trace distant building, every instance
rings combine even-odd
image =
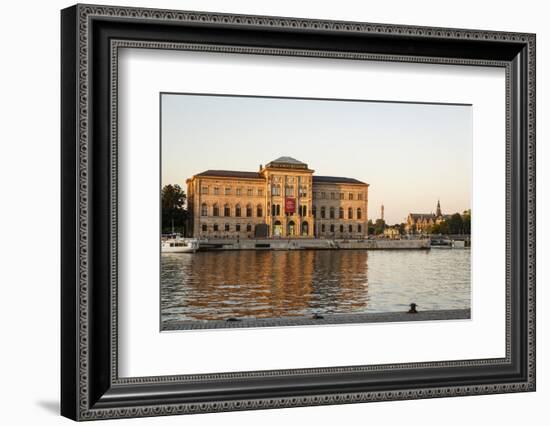
[[[275,237],[296,238],[300,237],[331,238],[364,238],[367,234],[368,184],[353,178],[330,176],[314,176],[314,171],[306,164],[290,157],[280,157],[264,166],[260,165],[259,172],[216,170],[208,170],[195,175],[187,180],[187,192],[190,221],[190,234],[197,238],[236,238]]]
[[[399,226],[391,226],[393,227],[388,227],[384,229],[384,237],[388,238],[389,239],[400,239],[401,235]]]
[[[440,201],[438,200],[435,214],[433,213],[409,213],[405,227],[406,232],[410,234],[424,233],[428,233],[433,225],[439,224],[444,220],[450,218],[450,215],[443,215],[441,210]]]

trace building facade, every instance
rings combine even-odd
[[[360,239],[365,237],[367,233],[368,184],[352,178],[328,176],[315,176],[313,171],[308,165],[290,157],[281,157],[259,168],[258,172],[229,171],[225,170],[208,170],[193,176],[187,180],[187,193],[190,222],[189,227],[191,235],[196,238],[338,238]]]
[[[407,220],[405,228],[406,232],[410,234],[417,234],[430,233],[432,225],[440,224],[444,220],[449,218],[449,215],[443,215],[441,210],[440,201],[438,200],[435,214],[433,213],[411,213],[407,216]]]

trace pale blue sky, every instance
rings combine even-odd
[[[465,105],[446,105],[289,99],[161,94],[162,120],[162,184],[176,183],[186,188],[185,180],[193,175],[208,169],[257,171],[259,166],[281,156],[290,156],[304,162],[319,175],[347,176],[369,183],[369,218],[380,218],[380,204],[384,204],[386,221],[391,224],[403,222],[408,212],[431,213],[440,197],[443,213],[452,213],[470,208],[472,169],[472,107]]]

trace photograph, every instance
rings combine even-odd
[[[160,199],[160,330],[169,331],[202,328],[279,326],[431,320],[469,320],[471,303],[472,193],[472,105],[349,99],[321,99],[164,92],[160,94],[160,150],[161,154]]]

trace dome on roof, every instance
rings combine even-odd
[[[301,164],[305,165],[305,163],[288,156],[282,156],[272,161],[271,163],[277,163],[296,164]]]

